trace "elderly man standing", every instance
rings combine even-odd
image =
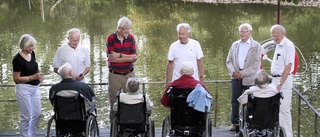
[[[226,65],[229,71],[229,75],[231,76],[231,84],[232,94],[231,103],[232,107],[231,118],[231,125],[229,129],[231,131],[236,131],[236,124],[239,124],[239,103],[237,99],[241,95],[243,91],[247,89],[254,84],[254,76],[259,69],[261,61],[261,49],[260,44],[251,37],[252,31],[252,27],[249,23],[244,23],[239,26],[239,32],[240,40],[235,41],[232,45],[229,51],[226,61]]]
[[[110,34],[107,38],[106,44],[106,48],[108,61],[109,72],[108,79],[108,85],[109,83],[108,89],[110,108],[111,112],[110,113],[110,121],[112,121],[114,117],[115,113],[113,108],[113,104],[115,103],[117,99],[116,95],[118,90],[119,92],[122,88],[123,92],[127,92],[126,85],[127,79],[131,77],[135,76],[134,69],[134,62],[136,62],[137,58],[136,45],[134,36],[130,33],[131,27],[131,21],[126,17],[121,17],[118,21],[117,29],[114,33]]]
[[[272,83],[276,85],[278,90],[282,92],[285,99],[281,100],[280,111],[280,116],[279,114],[280,126],[281,126],[285,129],[287,137],[292,137],[293,135],[292,131],[292,127],[291,106],[292,97],[293,79],[293,75],[292,73],[294,69],[295,50],[295,46],[294,43],[287,38],[285,36],[285,29],[283,26],[279,25],[273,25],[270,31],[272,39],[275,41],[276,45],[272,62],[271,69],[272,79]]]
[[[54,71],[55,73],[59,74],[58,70],[61,66],[67,62],[70,63],[73,69],[74,74],[74,78],[78,81],[85,82],[87,82],[85,76],[89,73],[90,69],[90,64],[91,64],[90,60],[89,51],[85,47],[80,44],[80,30],[76,28],[71,28],[73,29],[68,30],[67,35],[68,42],[63,44],[56,52],[53,63]]]
[[[203,59],[202,61],[203,56],[203,52],[202,50],[199,42],[193,39],[190,39],[189,36],[191,29],[190,25],[186,23],[182,23],[177,25],[177,29],[178,35],[179,40],[176,41],[170,45],[170,48],[168,54],[168,61],[166,69],[165,82],[166,87],[168,87],[170,83],[170,76],[172,73],[172,81],[176,80],[177,79],[181,76],[180,71],[180,67],[182,62],[191,62],[194,69],[194,72],[192,76],[198,81],[200,77],[200,82],[203,83],[204,81],[204,76]]]

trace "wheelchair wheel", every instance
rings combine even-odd
[[[236,134],[237,137],[249,137],[247,132],[247,128],[245,125],[242,130],[241,128],[240,131],[237,133]]]
[[[114,118],[111,124],[110,133],[110,137],[117,137],[118,135],[117,127],[117,123],[116,122]]]
[[[155,131],[154,120],[150,120],[149,125],[149,129],[148,134],[149,132],[149,137],[155,137]]]
[[[280,127],[280,131],[278,135],[280,137],[287,137],[286,133],[283,127]]]
[[[166,137],[170,136],[171,125],[170,122],[170,118],[171,117],[167,116],[163,119],[162,128],[162,137]]]
[[[210,117],[208,116],[207,115],[206,122],[205,133],[205,137],[211,137],[212,135],[212,121]]]
[[[54,136],[52,135],[53,133],[52,132],[54,131],[51,131],[52,122],[54,121],[54,116],[52,116],[49,120],[48,122],[47,129],[46,137],[50,137]]]
[[[90,115],[87,120],[86,124],[85,137],[99,137],[99,130],[97,122],[95,116],[91,115]]]

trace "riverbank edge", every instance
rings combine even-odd
[[[278,1],[276,0],[184,0],[182,1],[189,2],[205,3],[216,4],[250,4],[254,3],[259,4],[266,4],[277,5],[278,3]],[[285,2],[281,1],[280,5],[290,6],[305,7],[315,7],[320,8],[320,0],[319,1],[309,0],[311,1],[302,0],[304,1],[299,0],[301,1],[297,4],[292,3],[294,2]]]

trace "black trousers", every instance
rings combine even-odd
[[[232,110],[230,118],[231,118],[231,123],[234,124],[238,124],[239,122],[239,107],[240,105],[237,99],[242,95],[243,91],[246,91],[244,90],[249,89],[250,86],[246,86],[242,85],[242,80],[234,79],[231,80],[232,96],[231,100]]]

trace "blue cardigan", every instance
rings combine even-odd
[[[210,112],[210,109],[212,101],[213,100],[211,95],[207,92],[201,84],[197,84],[194,90],[188,95],[187,99],[187,103],[189,103],[188,107],[189,106],[192,107],[196,110],[202,112]]]

